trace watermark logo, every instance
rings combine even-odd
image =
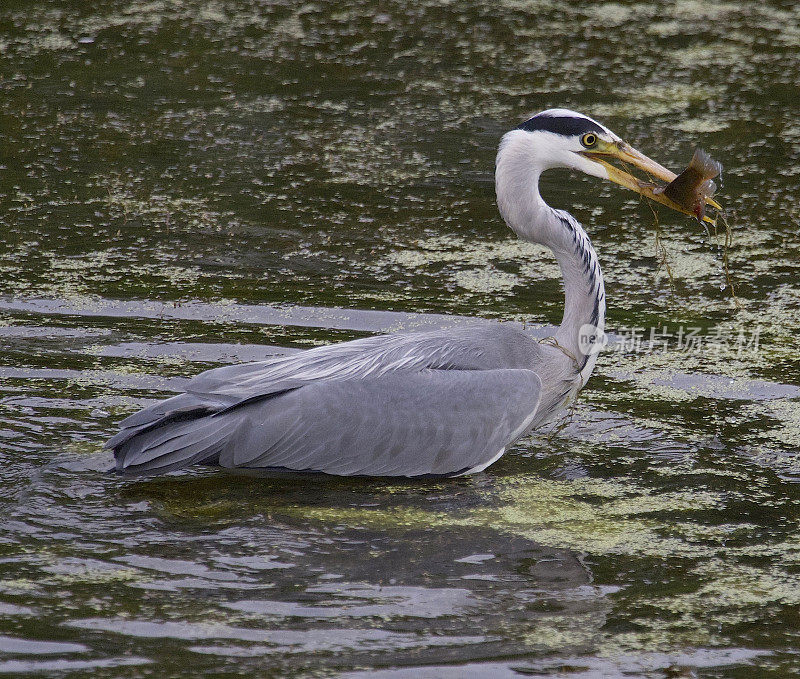
[[[759,351],[761,326],[744,328],[718,325],[705,330],[701,327],[673,326],[664,325],[657,327],[621,327],[609,330],[608,334],[592,325],[586,324],[579,329],[579,348],[584,355],[593,355],[605,350],[623,353],[652,353],[676,351],[712,354],[740,355]]]
[[[584,324],[579,330],[578,341],[580,353],[585,356],[596,355],[606,347],[609,342],[608,337],[602,329],[590,324]]]

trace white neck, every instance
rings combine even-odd
[[[539,178],[542,171],[542,159],[536,156],[536,148],[529,144],[508,144],[505,137],[497,157],[496,184],[498,207],[504,219],[520,238],[545,245],[552,250],[561,268],[565,294],[565,308],[562,322],[555,335],[558,344],[577,358],[583,383],[587,381],[596,361],[597,353],[583,354],[587,344],[580,340],[581,328],[592,326],[602,333],[605,319],[605,295],[603,278],[597,256],[584,229],[572,216],[561,210],[555,210],[545,203],[539,192]]]

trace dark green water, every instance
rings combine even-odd
[[[788,677],[800,673],[800,372],[795,339],[800,328],[800,13],[793,3],[620,2],[278,3],[167,0],[104,2],[3,0],[0,23],[0,674],[22,676],[207,677]],[[410,313],[473,316],[548,325],[559,322],[562,299],[555,265],[543,250],[516,242],[495,211],[492,174],[495,148],[502,133],[536,110],[566,106],[595,116],[643,151],[677,171],[700,144],[725,164],[723,196],[735,233],[730,257],[741,310],[732,301],[716,240],[687,218],[659,211],[660,230],[675,284],[659,264],[653,213],[636,198],[593,180],[555,173],[543,180],[546,198],[586,223],[606,271],[610,326],[622,337],[601,359],[569,420],[522,443],[482,475],[439,483],[257,479],[198,470],[147,481],[123,481],[105,474],[111,459],[100,447],[124,415],[181,387],[182,379],[212,366],[426,322]],[[668,326],[667,350],[629,346],[630,331]],[[759,349],[739,352],[729,340],[741,331],[759,336]],[[679,327],[698,329],[701,347],[678,347]]]

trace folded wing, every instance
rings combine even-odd
[[[495,457],[529,425],[538,405],[541,387],[538,376],[527,368],[534,360],[539,344],[516,329],[497,327],[376,337],[306,351],[287,358],[221,368],[203,373],[189,383],[186,393],[156,404],[124,420],[122,431],[107,444],[114,449],[118,472],[137,475],[158,473],[200,462],[213,462],[229,467],[276,467],[341,474],[400,475],[451,474],[481,466]]]

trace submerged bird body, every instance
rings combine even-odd
[[[131,476],[161,473],[199,463],[246,469],[275,469],[343,475],[398,476],[451,476],[482,470],[500,457],[514,440],[555,416],[587,381],[596,361],[595,345],[602,333],[605,314],[605,294],[599,262],[585,231],[569,213],[548,207],[537,190],[540,173],[552,167],[568,167],[633,188],[631,177],[600,160],[613,155],[664,178],[674,175],[628,146],[601,124],[571,111],[555,108],[537,115],[503,137],[496,161],[496,188],[500,213],[519,237],[549,246],[559,263],[564,281],[565,307],[563,322],[550,342],[540,342],[515,326],[496,324],[378,336],[308,350],[286,357],[213,369],[191,380],[182,394],[153,405],[127,418],[107,445],[114,450],[117,472]]]
[[[577,392],[576,375],[569,358],[557,348],[541,344],[521,330],[500,324],[373,337],[304,351],[293,356],[211,370],[190,381],[184,393],[139,412],[123,422],[123,430],[109,443],[115,448],[118,469],[128,474],[153,474],[201,462],[232,468],[275,468],[345,475],[405,476],[452,475],[481,469],[501,455],[505,447],[528,429],[540,425],[537,412],[553,413],[556,405]]]

